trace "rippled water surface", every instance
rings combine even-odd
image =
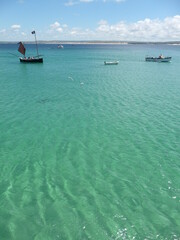
[[[9,53],[17,54],[17,45],[0,45],[0,202],[0,239],[5,240],[57,240],[82,240],[153,239],[170,240],[180,239],[180,46],[156,45],[95,46],[83,45],[75,46],[65,44],[64,49],[57,49],[55,45],[40,45],[39,50],[44,56],[44,64],[23,64],[14,56]],[[146,55],[158,55],[162,53],[172,57],[172,63],[154,63],[143,61]],[[107,66],[103,64],[104,60],[119,60],[119,64],[115,66]],[[27,45],[27,54],[33,55],[34,51],[34,45]]]

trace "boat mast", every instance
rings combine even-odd
[[[36,32],[34,31],[33,30],[32,34],[35,34],[35,40],[37,53],[38,59],[39,57],[38,48],[36,36]]]

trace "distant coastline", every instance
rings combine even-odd
[[[83,45],[81,44],[88,45],[107,45],[120,45],[137,44],[159,44],[176,45],[180,45],[180,41],[169,41],[163,42],[157,41],[159,42],[145,41],[59,41],[55,40],[49,41],[40,40],[39,42],[38,40],[38,44],[64,44],[79,45]],[[0,44],[17,44],[18,41],[0,41]],[[35,44],[34,41],[23,41],[23,43],[28,44]]]

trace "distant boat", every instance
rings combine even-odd
[[[150,56],[146,57],[145,56],[145,61],[152,62],[170,62],[172,58],[173,57],[164,57],[161,53],[161,55],[158,56],[160,57],[148,57]]]
[[[36,33],[37,32],[33,31],[30,33],[35,34],[35,39],[37,54],[37,56],[31,57],[26,57],[25,55],[26,49],[23,44],[22,42],[17,43],[19,44],[19,46],[18,51],[22,54],[25,56],[23,57],[18,58],[20,59],[20,62],[25,63],[43,63],[43,58],[39,56],[42,56],[40,55],[39,55],[38,51],[38,47],[36,37]]]
[[[59,49],[63,49],[65,47],[62,45],[58,45],[57,48]]]
[[[117,65],[119,62],[120,61],[104,61],[104,65]]]

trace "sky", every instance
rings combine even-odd
[[[81,40],[122,41],[180,41],[180,0],[0,0],[0,41],[30,41],[34,40],[34,36],[31,33],[32,30],[36,30],[38,40],[76,41]]]

